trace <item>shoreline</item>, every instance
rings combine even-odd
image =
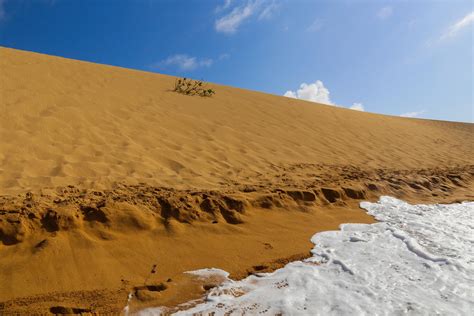
[[[313,246],[307,254],[295,255],[275,262],[258,265],[260,267],[266,267],[263,269],[259,269],[252,272],[246,271],[247,274],[235,274],[232,276],[218,267],[203,267],[197,271],[203,270],[212,270],[217,269],[219,273],[227,273],[226,278],[202,277],[204,278],[186,276],[186,274],[191,274],[196,271],[190,271],[183,272],[183,280],[181,286],[187,289],[192,294],[188,296],[188,300],[179,299],[174,300],[172,304],[162,305],[154,305],[158,301],[162,301],[159,299],[154,302],[143,303],[131,292],[132,297],[127,304],[127,310],[133,314],[142,312],[148,309],[163,309],[164,315],[168,315],[180,311],[185,311],[195,306],[204,302],[206,297],[210,290],[221,285],[224,280],[230,280],[233,282],[241,281],[252,275],[258,276],[262,273],[272,273],[279,269],[284,268],[287,264],[298,261],[303,261],[314,256],[311,251],[315,245],[313,242]],[[423,205],[449,205],[474,202],[474,197],[462,199],[461,195],[453,200],[449,199],[438,202],[409,203],[409,204],[418,206]],[[341,224],[336,230],[341,231],[341,225],[364,224],[364,223],[349,222]],[[329,232],[324,230],[315,232],[311,239],[319,233]],[[370,217],[369,211],[363,208],[359,204],[359,208],[364,210]],[[373,222],[366,224],[375,224],[380,222],[374,218]],[[366,203],[369,201],[362,201],[358,204],[365,202]],[[378,201],[372,201],[369,203],[375,203]]]
[[[304,186],[300,189],[283,187],[251,190],[246,186],[240,186],[239,190],[211,191],[174,190],[143,185],[134,186],[120,185],[110,191],[82,190],[71,186],[41,195],[27,194],[0,198],[1,216],[25,216],[19,223],[31,220],[26,234],[16,236],[14,244],[0,246],[4,258],[10,256],[13,264],[0,260],[2,271],[15,271],[17,275],[0,275],[4,283],[14,287],[18,294],[2,295],[3,312],[45,312],[54,307],[117,313],[125,306],[129,292],[141,292],[139,306],[161,305],[174,306],[204,296],[203,286],[183,277],[183,272],[208,267],[215,267],[231,272],[231,279],[240,280],[253,273],[274,271],[293,261],[308,258],[312,247],[310,239],[315,233],[337,229],[342,223],[373,223],[374,219],[359,207],[359,201],[376,201],[380,195],[394,195],[393,182],[406,183],[400,198],[410,203],[452,203],[461,200],[473,200],[472,165],[464,169],[447,169],[443,171],[413,171],[432,181],[424,186],[415,184],[424,182],[402,172],[390,173],[377,179],[368,172],[369,182],[360,174],[350,182],[344,173],[332,176],[333,181],[321,187]],[[45,273],[50,278],[63,282],[64,291],[57,291],[57,285],[48,286],[47,278],[36,284],[36,293],[20,295],[26,288],[35,289],[32,282],[21,285],[24,280]],[[77,266],[71,270],[65,270],[64,265]],[[70,275],[77,275],[73,280],[63,280]],[[106,287],[96,287],[92,284],[110,284]],[[33,224],[37,220],[42,224],[35,229]],[[450,184],[447,193],[441,189]],[[40,269],[50,265],[49,270]],[[158,253],[150,253],[154,248]],[[154,264],[157,268],[153,274]]]
[[[188,272],[203,278],[217,278],[221,281],[207,291],[203,298],[172,307],[159,306],[137,310],[138,315],[172,314],[181,312],[185,315],[217,312],[222,313],[230,312],[281,313],[311,312],[319,314],[322,303],[326,314],[334,308],[339,312],[368,311],[390,311],[396,313],[405,310],[433,313],[457,312],[463,314],[472,308],[474,301],[468,297],[472,280],[468,277],[472,271],[472,257],[463,255],[470,242],[468,238],[462,238],[470,229],[466,222],[474,210],[474,202],[466,202],[451,204],[411,204],[385,195],[375,203],[361,201],[361,207],[380,221],[368,225],[348,223],[342,225],[338,231],[316,233],[311,239],[313,246],[311,258],[296,261],[271,274],[259,274],[240,280],[229,279],[226,271],[211,268]],[[447,217],[453,221],[452,225],[431,226],[432,222],[442,224]],[[380,307],[380,303],[373,291],[384,296],[384,306]],[[461,239],[444,239],[457,232]],[[431,283],[436,280],[444,284],[442,288]],[[432,241],[434,245],[421,245],[427,241]],[[369,296],[361,302],[360,294]],[[413,303],[413,295],[421,300]],[[335,277],[344,284],[333,282]],[[447,299],[439,301],[439,295]],[[401,283],[392,284],[394,279]],[[455,271],[448,266],[455,265]],[[417,232],[421,227],[422,233]]]

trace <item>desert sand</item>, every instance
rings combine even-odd
[[[0,47],[0,314],[65,312],[120,313],[126,304],[129,292],[135,295],[131,305],[135,310],[144,306],[173,305],[199,297],[210,285],[204,286],[182,272],[207,267],[221,268],[240,278],[252,273],[275,269],[290,261],[309,256],[311,236],[320,231],[337,229],[340,223],[372,223],[373,219],[357,206],[359,202],[389,195],[414,203],[454,202],[474,199],[474,124],[403,118],[356,111],[209,83],[216,93],[213,97],[184,96],[171,91],[176,77],[85,62]]]

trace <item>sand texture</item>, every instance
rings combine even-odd
[[[171,91],[175,77],[83,62],[0,47],[0,314],[29,313],[119,313],[127,303],[128,293],[135,293],[131,309],[164,304],[171,306],[198,297],[208,288],[181,272],[213,266],[229,271],[234,278],[279,267],[291,260],[307,257],[312,246],[310,239],[317,231],[337,229],[340,223],[372,223],[373,219],[357,206],[361,200],[375,200],[381,195],[389,195],[411,202],[451,202],[474,199],[474,124],[393,117],[356,111],[213,84],[216,95],[209,98],[184,96]]]

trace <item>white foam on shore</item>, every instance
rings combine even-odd
[[[220,277],[226,279],[228,278],[229,274],[228,272],[221,269],[215,268],[204,268],[206,269],[202,269],[191,271],[186,272],[186,273],[194,275],[200,278],[218,277]]]
[[[250,277],[240,281],[226,280],[222,285],[211,290],[207,296],[205,302],[185,311],[179,311],[176,315],[210,314],[217,315],[238,315],[247,314],[274,315],[280,313],[287,315],[470,315],[474,309],[474,203],[467,203],[447,205],[411,205],[390,197],[381,197],[378,203],[364,202],[360,205],[381,222],[373,224],[343,224],[340,231],[321,232],[313,236],[312,241],[315,245],[312,251],[314,257],[301,261],[293,262],[274,272]],[[165,310],[152,308],[143,311],[143,315],[159,314]],[[207,275],[214,270],[199,270],[197,275]],[[222,277],[226,272],[216,269]]]

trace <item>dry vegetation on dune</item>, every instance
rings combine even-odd
[[[212,84],[205,88],[192,80],[176,92],[194,91],[189,93],[175,93],[170,89],[180,80],[173,77],[83,62],[4,48],[0,50],[0,313],[93,312],[118,313],[126,303],[128,294],[135,293],[134,308],[156,304],[171,305],[197,297],[211,286],[183,277],[182,271],[214,266],[227,270],[235,277],[276,268],[291,260],[307,256],[311,245],[309,238],[318,231],[333,229],[346,222],[370,223],[374,220],[356,207],[359,201],[387,194],[412,202],[448,202],[474,198],[474,124],[400,118],[360,112]],[[210,98],[186,97],[208,90],[219,91]]]
[[[197,95],[203,97],[209,97],[216,93],[212,88],[207,88],[204,82],[200,80],[194,80],[186,78],[182,78],[180,79],[176,79],[175,84],[173,91],[179,93],[186,95],[191,95],[189,96]]]

